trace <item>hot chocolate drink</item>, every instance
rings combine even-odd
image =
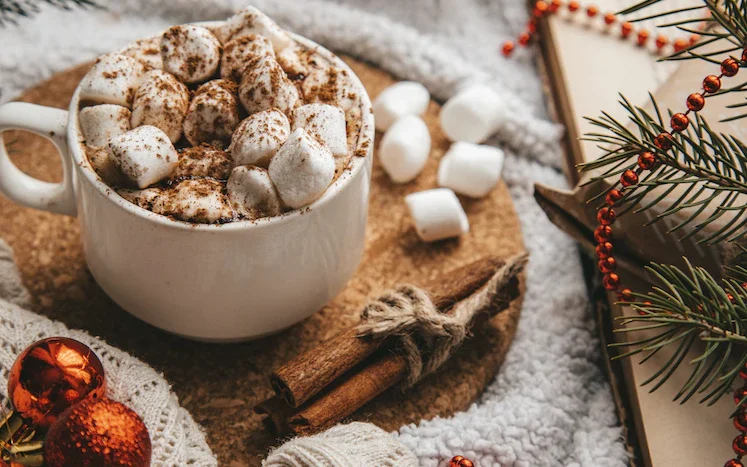
[[[361,128],[361,105],[346,70],[336,67],[313,49],[303,46],[257,9],[249,7],[212,29],[191,25],[176,25],[157,37],[138,41],[120,53],[100,56],[81,84],[79,120],[89,162],[100,178],[121,196],[143,208],[179,221],[199,223],[222,223],[274,216],[305,207],[319,199],[350,163]]]

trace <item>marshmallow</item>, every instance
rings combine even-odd
[[[431,148],[431,139],[429,131],[424,121],[419,116],[409,115],[401,118],[395,122],[383,136],[379,148],[378,156],[382,166],[394,183],[405,183],[411,181],[421,173],[427,161]]]
[[[335,157],[342,157],[347,155],[347,139],[345,114],[341,108],[325,104],[308,104],[296,108],[293,113],[293,130],[300,128],[304,128],[307,132],[316,137],[330,150]]]
[[[236,82],[240,82],[245,69],[253,60],[266,55],[274,57],[275,53],[270,42],[266,37],[254,34],[237,36],[225,44],[221,61],[221,77],[225,79],[230,79]]]
[[[144,125],[153,125],[166,133],[172,142],[178,141],[182,134],[182,126],[189,104],[189,92],[185,85],[180,82],[172,75],[157,69],[145,73],[134,98],[131,122],[133,127]]]
[[[123,189],[117,190],[117,193],[126,200],[145,209],[151,210],[154,202],[164,190],[162,188],[154,187],[140,190],[128,189]]]
[[[503,151],[495,147],[464,142],[455,142],[449,149],[440,162],[437,179],[437,185],[451,189],[457,193],[476,198],[484,197],[497,183],[501,174],[504,157]]]
[[[281,201],[266,169],[254,166],[241,166],[234,168],[227,183],[227,190],[230,203],[236,212],[248,218],[254,218],[279,215],[282,211]]]
[[[146,70],[153,69],[163,69],[163,64],[160,49],[160,37],[150,37],[152,38],[141,39],[134,42],[121,52],[124,55],[134,58],[144,65]]]
[[[254,7],[250,6],[231,17],[220,27],[215,29],[215,33],[221,43],[225,44],[231,39],[240,35],[253,33],[264,36],[270,40],[273,45],[274,50],[278,52],[289,46],[292,42],[290,36],[273,21],[263,13]]]
[[[446,188],[437,188],[414,193],[406,196],[405,201],[415,225],[416,230],[421,239],[428,242],[459,236],[469,231],[469,223],[466,214],[454,192]]]
[[[376,129],[380,131],[386,131],[398,118],[408,115],[412,115],[421,116],[426,110],[430,100],[430,95],[427,89],[422,84],[411,81],[404,81],[392,85],[383,90],[376,98],[373,103],[373,109],[375,120]]]
[[[221,180],[226,180],[231,173],[232,163],[229,155],[224,151],[206,144],[187,148],[179,152],[179,159],[178,164],[172,176],[172,179],[199,177],[208,177]]]
[[[299,96],[296,86],[291,82],[273,56],[263,56],[246,67],[239,89],[239,97],[245,109],[251,114],[272,108],[276,108],[287,114],[296,106]]]
[[[464,141],[474,143],[481,143],[496,132],[503,117],[503,103],[501,97],[491,88],[485,85],[473,85],[457,94],[445,103],[440,113],[440,120],[443,131],[451,141]]]
[[[143,64],[134,59],[125,55],[113,54],[107,54],[99,57],[81,82],[79,96],[81,101],[99,104],[114,104],[130,108],[137,88],[144,70]]]
[[[270,163],[268,171],[271,179],[276,187],[281,198],[286,205],[293,209],[298,209],[311,203],[320,197],[325,191],[333,179],[335,172],[335,161],[330,151],[315,138],[307,133],[305,129],[299,128],[292,133],[286,142],[278,151]]]
[[[118,105],[108,104],[103,104],[82,108],[79,113],[79,123],[86,145],[96,147],[105,146],[112,137],[120,135],[130,130],[130,119],[131,113],[129,109]]]
[[[332,66],[324,68],[316,68],[310,71],[308,76],[304,80],[302,84],[302,88],[304,99],[308,102],[319,102],[338,106],[343,108],[346,112],[354,107],[358,97],[351,85],[347,70]]]
[[[191,25],[179,25],[169,28],[161,37],[161,55],[164,69],[186,83],[196,83],[205,81],[215,74],[220,64],[221,54],[221,45],[214,35],[207,28]]]
[[[195,223],[223,223],[233,220],[233,212],[223,191],[223,184],[215,180],[203,178],[191,180],[184,180],[158,194],[152,202],[152,212],[175,218],[183,221]]]
[[[117,167],[107,149],[103,147],[93,147],[87,146],[85,152],[91,166],[104,183],[110,186],[122,186],[127,185],[127,180]]]
[[[226,80],[214,80],[200,86],[197,90],[190,105],[183,125],[185,137],[193,146],[205,142],[210,143],[216,141],[227,144],[231,139],[232,133],[239,123],[238,104],[235,94],[235,84]]]
[[[139,188],[145,188],[162,180],[169,177],[173,172],[178,162],[178,154],[168,137],[163,131],[153,126],[144,125],[134,129],[109,141],[109,151],[113,160],[122,173]]]
[[[285,114],[276,109],[256,113],[245,119],[238,126],[233,135],[231,144],[228,149],[232,156],[235,165],[254,165],[266,168],[277,151],[286,141],[291,132],[289,122]]]

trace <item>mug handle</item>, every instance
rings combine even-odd
[[[37,209],[73,216],[77,215],[72,178],[72,165],[66,140],[68,112],[64,110],[21,102],[11,102],[0,106],[0,192],[16,203]],[[9,157],[1,134],[8,130],[24,130],[46,138],[54,144],[62,161],[63,179],[62,183],[51,183],[39,180],[26,174],[16,167]]]

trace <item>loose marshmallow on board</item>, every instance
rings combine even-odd
[[[164,69],[186,83],[197,83],[205,81],[215,74],[220,64],[221,56],[221,45],[217,38],[206,28],[192,25],[178,25],[170,28],[163,33],[161,40],[161,56]]]
[[[208,177],[220,180],[225,180],[229,177],[232,167],[231,157],[225,151],[206,144],[185,148],[179,152],[179,162],[171,178],[176,179],[194,177]]]
[[[310,134],[317,137],[332,153],[336,157],[343,157],[347,155],[347,138],[345,114],[341,108],[326,104],[308,104],[296,108],[293,113],[293,130],[300,128],[304,128]]]
[[[437,188],[409,194],[404,198],[418,234],[423,241],[430,242],[460,236],[469,231],[469,223],[466,214],[454,192],[447,188]]]
[[[189,142],[194,146],[204,143],[211,143],[217,141],[224,145],[229,143],[233,133],[240,121],[238,110],[238,103],[235,93],[235,84],[230,81],[219,79],[204,84],[198,88],[189,106],[188,112],[183,124],[184,134]]]
[[[236,82],[240,82],[245,68],[254,60],[260,57],[267,55],[274,57],[275,53],[270,42],[266,37],[255,34],[237,36],[225,44],[221,61],[221,77],[225,79],[230,79]]]
[[[134,129],[110,140],[108,148],[112,158],[117,166],[124,175],[139,188],[145,188],[170,176],[178,164],[178,155],[176,150],[166,134],[161,130],[153,126],[145,125]]]
[[[176,142],[181,138],[183,122],[189,106],[189,92],[186,86],[169,73],[154,68],[144,74],[134,100],[131,121],[133,127],[144,125],[151,125],[161,129],[167,134],[172,142]]]
[[[286,141],[291,132],[289,121],[285,114],[276,109],[256,113],[243,120],[236,129],[233,135],[231,144],[228,149],[232,156],[235,165],[254,165],[266,168],[277,151]]]
[[[113,104],[131,108],[132,102],[144,71],[144,66],[137,60],[128,56],[117,54],[107,54],[99,57],[80,83],[80,102],[98,104]]]
[[[82,133],[88,146],[96,147],[105,146],[111,138],[123,134],[131,129],[130,123],[131,111],[125,107],[111,104],[103,104],[83,108],[79,111],[79,122]]]
[[[206,178],[182,180],[172,187],[165,189],[155,196],[152,202],[152,212],[175,218],[183,221],[195,223],[218,223],[233,220],[233,212],[223,191],[223,184],[218,181]]]
[[[397,120],[384,135],[379,146],[378,156],[382,166],[393,182],[398,183],[405,183],[411,181],[421,173],[427,161],[431,148],[431,137],[426,124],[419,116],[407,115]]]
[[[266,169],[254,166],[240,166],[234,168],[227,183],[227,191],[231,205],[236,212],[250,218],[279,215],[282,211],[281,201]]]
[[[422,84],[411,81],[404,81],[392,85],[383,90],[376,98],[373,103],[373,109],[375,120],[376,129],[380,131],[386,131],[398,118],[408,115],[412,115],[421,116],[426,110],[430,100],[430,95],[427,89]]]
[[[299,98],[298,89],[294,86],[273,56],[264,56],[252,62],[246,68],[239,89],[239,97],[244,107],[249,114],[253,114],[265,110],[276,108],[283,112],[288,114],[294,109]]]
[[[320,197],[325,191],[334,177],[335,171],[335,160],[330,151],[315,138],[308,133],[302,127],[292,133],[286,142],[277,152],[270,163],[268,171],[271,179],[276,187],[283,202],[292,209],[298,209],[311,203]]]
[[[446,102],[440,111],[440,120],[443,131],[451,141],[462,141],[474,143],[481,143],[496,132],[504,115],[504,105],[500,96],[491,88],[486,85],[477,84],[464,89]]]
[[[486,196],[500,179],[504,158],[504,154],[502,150],[496,147],[464,142],[457,142],[452,144],[440,162],[437,180],[439,186],[449,188],[457,193],[476,198]]]
[[[268,38],[272,43],[275,51],[279,52],[290,45],[292,41],[288,33],[281,28],[266,15],[253,6],[249,6],[228,19],[221,27],[215,29],[215,34],[221,43],[225,44],[231,39],[238,36],[252,33],[261,35]]]

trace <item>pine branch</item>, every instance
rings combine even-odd
[[[83,8],[92,7],[99,7],[94,1],[90,0],[0,0],[0,27],[10,24],[17,24],[18,19],[24,17],[29,17],[39,12],[41,4],[45,4],[66,10],[70,10],[74,7],[79,7]]]
[[[600,118],[587,118],[590,123],[604,131],[585,135],[584,140],[595,142],[604,153],[598,160],[578,166],[582,171],[599,170],[599,174],[591,178],[590,182],[618,176],[626,170],[636,170],[637,157],[641,152],[648,151],[655,153],[660,161],[659,167],[649,172],[635,185],[623,189],[623,198],[619,203],[618,216],[630,211],[641,212],[666,203],[662,210],[652,219],[651,224],[687,209],[688,216],[668,232],[675,232],[692,227],[682,238],[687,238],[698,233],[727,214],[730,219],[724,226],[699,240],[711,244],[726,240],[732,241],[742,237],[747,231],[747,203],[742,195],[747,194],[747,146],[736,137],[715,132],[705,119],[696,114],[687,131],[673,135],[673,148],[665,153],[654,144],[654,137],[666,130],[658,105],[651,95],[655,117],[642,108],[634,106],[622,96],[621,102],[633,124],[634,130],[604,112]],[[678,193],[675,199],[667,198],[674,193]],[[600,193],[593,201],[607,193]],[[643,200],[648,200],[647,204],[639,205]]]
[[[673,399],[684,403],[697,394],[701,395],[700,402],[711,405],[732,388],[732,384],[747,361],[747,292],[740,281],[733,277],[719,283],[705,269],[692,267],[689,263],[685,272],[673,266],[654,264],[647,269],[658,279],[658,284],[647,294],[633,294],[639,301],[631,305],[638,314],[619,318],[622,325],[616,332],[647,331],[647,336],[628,343],[611,344],[616,347],[631,347],[628,351],[613,358],[623,358],[642,354],[644,362],[664,348],[674,349],[671,357],[643,385],[653,384],[651,391],[658,389],[679,368],[686,362],[692,372]],[[696,342],[702,342],[702,348],[696,358],[686,360],[688,351],[692,349]],[[738,276],[747,277],[747,270],[736,268],[733,272]]]

